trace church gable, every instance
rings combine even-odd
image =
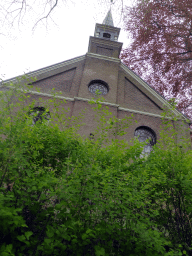
[[[124,103],[127,108],[134,110],[151,113],[158,114],[159,114],[162,112],[161,108],[144,93],[135,85],[130,81],[126,78],[125,77],[124,86]]]
[[[39,80],[33,83],[34,89],[39,88],[42,93],[50,93],[52,90],[54,88],[56,92],[69,93],[71,89],[74,77],[76,70],[76,68],[73,68],[73,69],[65,71],[49,77]]]
[[[98,99],[97,91],[103,99],[102,104],[108,106],[109,110],[119,120],[126,117],[131,117],[134,113],[134,118],[138,122],[132,125],[125,137],[128,142],[135,136],[140,136],[143,142],[143,135],[149,136],[150,132],[153,138],[153,145],[158,138],[158,134],[161,121],[161,114],[164,108],[170,109],[175,116],[181,114],[175,109],[171,109],[171,106],[165,99],[141,78],[120,61],[119,56],[122,45],[118,40],[120,29],[113,26],[111,11],[109,11],[103,23],[104,24],[96,24],[94,37],[90,37],[89,46],[87,54],[34,71],[27,74],[28,79],[24,79],[23,84],[31,82],[30,77],[36,78],[36,82],[32,82],[33,88],[27,92],[31,94],[31,98],[36,100],[36,108],[44,108],[44,100],[46,102],[53,96],[50,92],[63,93],[55,97],[59,100],[64,99],[67,103],[62,105],[63,108],[70,109],[69,116],[77,117],[80,112],[86,110],[84,125],[80,133],[82,135],[89,136],[93,131],[96,126],[94,119],[95,114],[91,105],[87,102],[93,98]],[[5,82],[9,83],[17,83],[17,79],[13,78]],[[186,120],[186,116],[182,116],[182,119]],[[157,133],[157,138],[153,135]],[[148,147],[148,152],[152,149]],[[50,115],[52,110],[50,108]]]

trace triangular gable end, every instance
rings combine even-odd
[[[158,105],[150,98],[136,86],[129,80],[125,77],[124,86],[124,106],[134,110],[143,111],[149,113],[159,114],[160,115],[162,111],[162,108]]]
[[[134,85],[139,91],[143,93],[143,95],[146,95],[146,101],[147,99],[147,98],[157,106],[155,107],[159,107],[159,109],[164,109],[165,107],[170,110],[171,110],[174,115],[182,117],[182,119],[188,122],[190,121],[187,117],[178,110],[176,109],[173,110],[172,107],[164,97],[163,97],[148,84],[133,71],[128,68],[125,64],[121,63],[120,66],[120,68],[124,71],[125,77],[132,85],[133,86]],[[144,110],[140,112],[146,112]]]
[[[85,55],[78,57],[65,61],[47,67],[31,72],[27,73],[22,76],[9,79],[3,82],[2,85],[7,84],[14,83],[12,84],[17,84],[18,78],[22,84],[28,83],[33,86],[31,89],[31,94],[41,94],[47,96],[51,96],[54,88],[54,92],[59,92],[67,97],[72,97],[76,96],[77,88],[72,88],[74,83],[76,85],[78,84],[79,76],[82,72],[83,64],[85,60]],[[27,77],[27,80],[24,78],[23,77]]]
[[[76,67],[71,69],[70,69],[54,75],[41,79],[37,79],[39,80],[32,83],[33,87],[33,90],[39,90],[39,88],[42,93],[51,93],[54,89],[54,92],[66,93],[70,93],[72,85],[76,71]]]

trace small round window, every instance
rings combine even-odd
[[[89,91],[95,95],[105,95],[107,94],[109,90],[108,91],[108,87],[107,83],[103,82],[105,81],[97,80],[95,80],[91,82],[88,87]]]
[[[147,139],[148,141],[147,145],[145,145],[143,150],[142,155],[149,155],[152,150],[152,146],[155,145],[156,141],[156,137],[155,133],[151,128],[143,126],[139,127],[135,130],[135,132],[134,136],[137,137],[140,142],[145,142]]]

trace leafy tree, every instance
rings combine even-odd
[[[192,177],[191,173],[192,157],[186,141],[175,144],[175,131],[169,122],[165,122],[160,142],[154,148],[150,156],[145,158],[140,157],[144,145],[136,140],[132,147],[124,139],[118,140],[112,135],[125,134],[125,128],[129,126],[131,120],[124,119],[119,123],[115,117],[111,117],[107,108],[102,106],[99,102],[92,101],[93,108],[96,112],[96,118],[99,122],[99,126],[95,131],[93,139],[81,138],[77,133],[78,121],[66,118],[65,112],[57,112],[58,106],[58,98],[54,97],[48,103],[49,107],[54,107],[55,115],[51,113],[51,119],[49,123],[43,117],[33,124],[29,110],[34,107],[34,102],[26,105],[30,95],[19,90],[21,88],[14,85],[15,88],[3,91],[0,116],[0,169],[0,255],[4,256],[11,255],[127,255],[192,255],[191,244],[192,229],[191,224]]]
[[[124,16],[124,22],[125,30],[130,33],[132,40],[130,46],[123,50],[121,57],[125,63],[162,95],[167,99],[175,98],[178,108],[185,114],[192,117],[192,92],[191,88],[192,68],[192,0],[187,0],[183,1],[179,0],[136,0],[134,6],[126,9]]]

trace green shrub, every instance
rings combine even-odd
[[[136,141],[132,147],[126,141],[113,139],[109,142],[105,140],[110,132],[114,133],[118,120],[113,117],[106,123],[106,116],[110,114],[106,108],[103,113],[100,103],[94,105],[101,115],[99,120],[108,125],[99,125],[102,129],[101,135],[92,140],[79,137],[73,128],[66,126],[62,131],[57,122],[48,123],[42,122],[32,126],[23,121],[28,110],[22,104],[17,113],[11,116],[14,106],[7,106],[7,100],[3,106],[0,118],[0,130],[2,137],[0,144],[0,231],[0,255],[93,255],[97,256],[108,255],[150,256],[161,255],[192,255],[191,246],[192,228],[191,230],[192,180],[192,152],[186,148],[184,142],[182,150],[174,141],[169,139],[165,149],[166,134],[163,135],[151,154],[145,158],[140,157],[143,145]],[[119,134],[130,124],[126,121],[119,126]]]

